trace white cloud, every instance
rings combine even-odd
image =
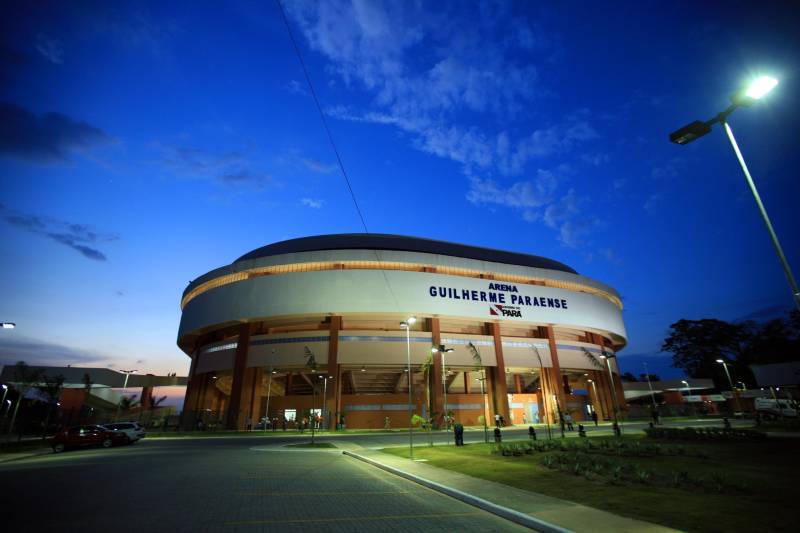
[[[338,166],[335,164],[327,164],[317,160],[309,158],[302,158],[302,163],[305,168],[313,172],[321,174],[330,174],[336,172]]]
[[[571,151],[599,137],[586,110],[532,124],[518,121],[547,114],[536,102],[548,94],[537,65],[552,59],[545,32],[502,6],[478,6],[479,14],[459,12],[460,6],[403,1],[339,0],[319,3],[312,0],[302,0],[287,4],[288,13],[300,29],[311,49],[327,59],[326,70],[350,89],[368,92],[373,98],[365,110],[336,105],[325,110],[329,116],[342,120],[391,126],[407,134],[413,148],[458,163],[468,180],[467,200],[476,205],[501,206],[518,211],[525,221],[547,224],[558,232],[561,242],[574,246],[594,225],[570,220],[577,214],[564,203],[575,196],[572,190],[556,202],[564,171],[551,159],[567,156]],[[603,161],[602,154],[594,154],[593,165]],[[504,183],[504,177],[516,177],[512,183]]]
[[[310,208],[316,209],[320,209],[325,201],[319,199],[305,198],[301,198],[301,204]]]
[[[64,52],[61,43],[57,40],[40,33],[37,35],[35,47],[38,52],[46,59],[53,64],[62,64]]]

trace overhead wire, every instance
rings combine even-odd
[[[312,98],[314,102],[330,145],[335,155],[339,169],[344,179],[349,193],[365,233],[370,234],[366,221],[357,199],[350,179],[345,167],[332,133],[321,105],[300,49],[292,31],[281,0],[275,0],[294,50],[300,64]],[[382,265],[382,261],[377,250],[373,250],[377,260],[385,282],[395,304],[395,307],[399,309],[399,304],[385,270]]]

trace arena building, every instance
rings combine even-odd
[[[500,415],[508,425],[558,420],[559,413],[569,412],[576,420],[587,419],[595,410],[601,419],[612,417],[614,406],[625,406],[614,355],[627,344],[620,299],[615,289],[583,276],[564,264],[543,257],[418,238],[375,234],[340,234],[293,239],[259,248],[191,282],[183,294],[178,346],[192,359],[182,422],[188,427],[223,426],[235,430],[258,426],[265,418],[290,428],[303,419],[318,420],[331,430],[342,424],[349,428],[407,427],[409,404],[415,413],[441,426],[445,413],[467,425],[480,425],[483,415],[490,424]]]

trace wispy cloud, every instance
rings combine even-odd
[[[301,160],[304,167],[309,170],[316,173],[323,174],[330,174],[336,172],[339,167],[335,164],[327,164],[317,160],[309,158],[302,158]]]
[[[86,350],[15,335],[11,336],[0,336],[0,365],[12,365],[19,361],[23,361],[30,365],[53,366],[62,366],[66,365],[98,363],[107,359],[105,356]]]
[[[19,229],[41,236],[68,247],[78,252],[86,258],[98,261],[107,261],[106,255],[95,247],[96,245],[120,239],[118,235],[99,233],[93,230],[88,225],[66,222],[52,218],[23,213],[9,208],[0,203],[0,218],[8,224]]]
[[[522,119],[530,119],[535,101],[550,97],[537,65],[552,58],[553,47],[544,30],[513,14],[505,5],[479,6],[480,14],[459,12],[458,6],[395,2],[386,3],[353,1],[326,2],[298,1],[286,6],[312,49],[326,57],[328,71],[353,90],[366,90],[374,99],[365,109],[333,104],[325,110],[328,115],[341,120],[390,126],[405,132],[414,149],[457,163],[467,179],[467,200],[476,205],[501,206],[514,210],[525,220],[538,223],[544,220],[543,208],[557,199],[557,190],[564,180],[552,180],[552,174],[560,174],[558,158],[570,157],[578,147],[593,155],[585,163],[599,165],[605,158],[583,146],[599,138],[588,111],[581,108],[568,115],[521,126],[515,123]],[[576,243],[576,235],[588,232],[583,222],[563,219],[556,228],[563,243]]]
[[[77,150],[83,150],[112,141],[111,137],[102,130],[83,121],[76,121],[65,115],[53,112],[37,115],[26,109],[8,102],[0,102],[0,153],[22,158],[42,163],[68,161],[70,152]]]
[[[325,201],[319,199],[305,198],[300,199],[301,204],[310,208],[316,209],[320,209]]]
[[[217,152],[196,147],[180,146],[162,146],[161,165],[170,172],[182,178],[211,180],[223,186],[261,190],[273,184],[273,180],[270,174],[260,168],[258,164],[240,151]]]
[[[662,197],[662,193],[652,193],[645,201],[643,205],[643,209],[650,214],[655,213]]]
[[[35,47],[38,52],[48,61],[54,64],[62,64],[64,52],[61,44],[59,40],[52,38],[40,33],[37,35]]]

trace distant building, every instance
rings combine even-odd
[[[478,424],[485,411],[491,425],[497,415],[512,424],[557,418],[559,411],[569,411],[580,421],[595,409],[603,419],[612,416],[612,389],[605,356],[609,356],[618,403],[624,406],[623,389],[613,355],[627,344],[619,294],[611,287],[581,275],[562,263],[542,257],[431,240],[391,235],[351,234],[300,238],[264,246],[191,282],[182,296],[178,346],[193,360],[184,405],[184,423],[190,427],[219,424],[236,430],[255,425],[266,415],[279,421],[301,419],[314,410],[331,429],[343,421],[347,427],[375,428],[408,426],[409,385],[415,414],[433,415],[438,426],[446,409],[464,424]],[[430,402],[421,366],[441,344],[448,352],[432,354]],[[407,371],[407,338],[400,322],[412,315],[418,319],[410,329],[411,377]],[[480,363],[474,359],[469,343],[479,350]],[[317,368],[307,363],[312,355]]]

